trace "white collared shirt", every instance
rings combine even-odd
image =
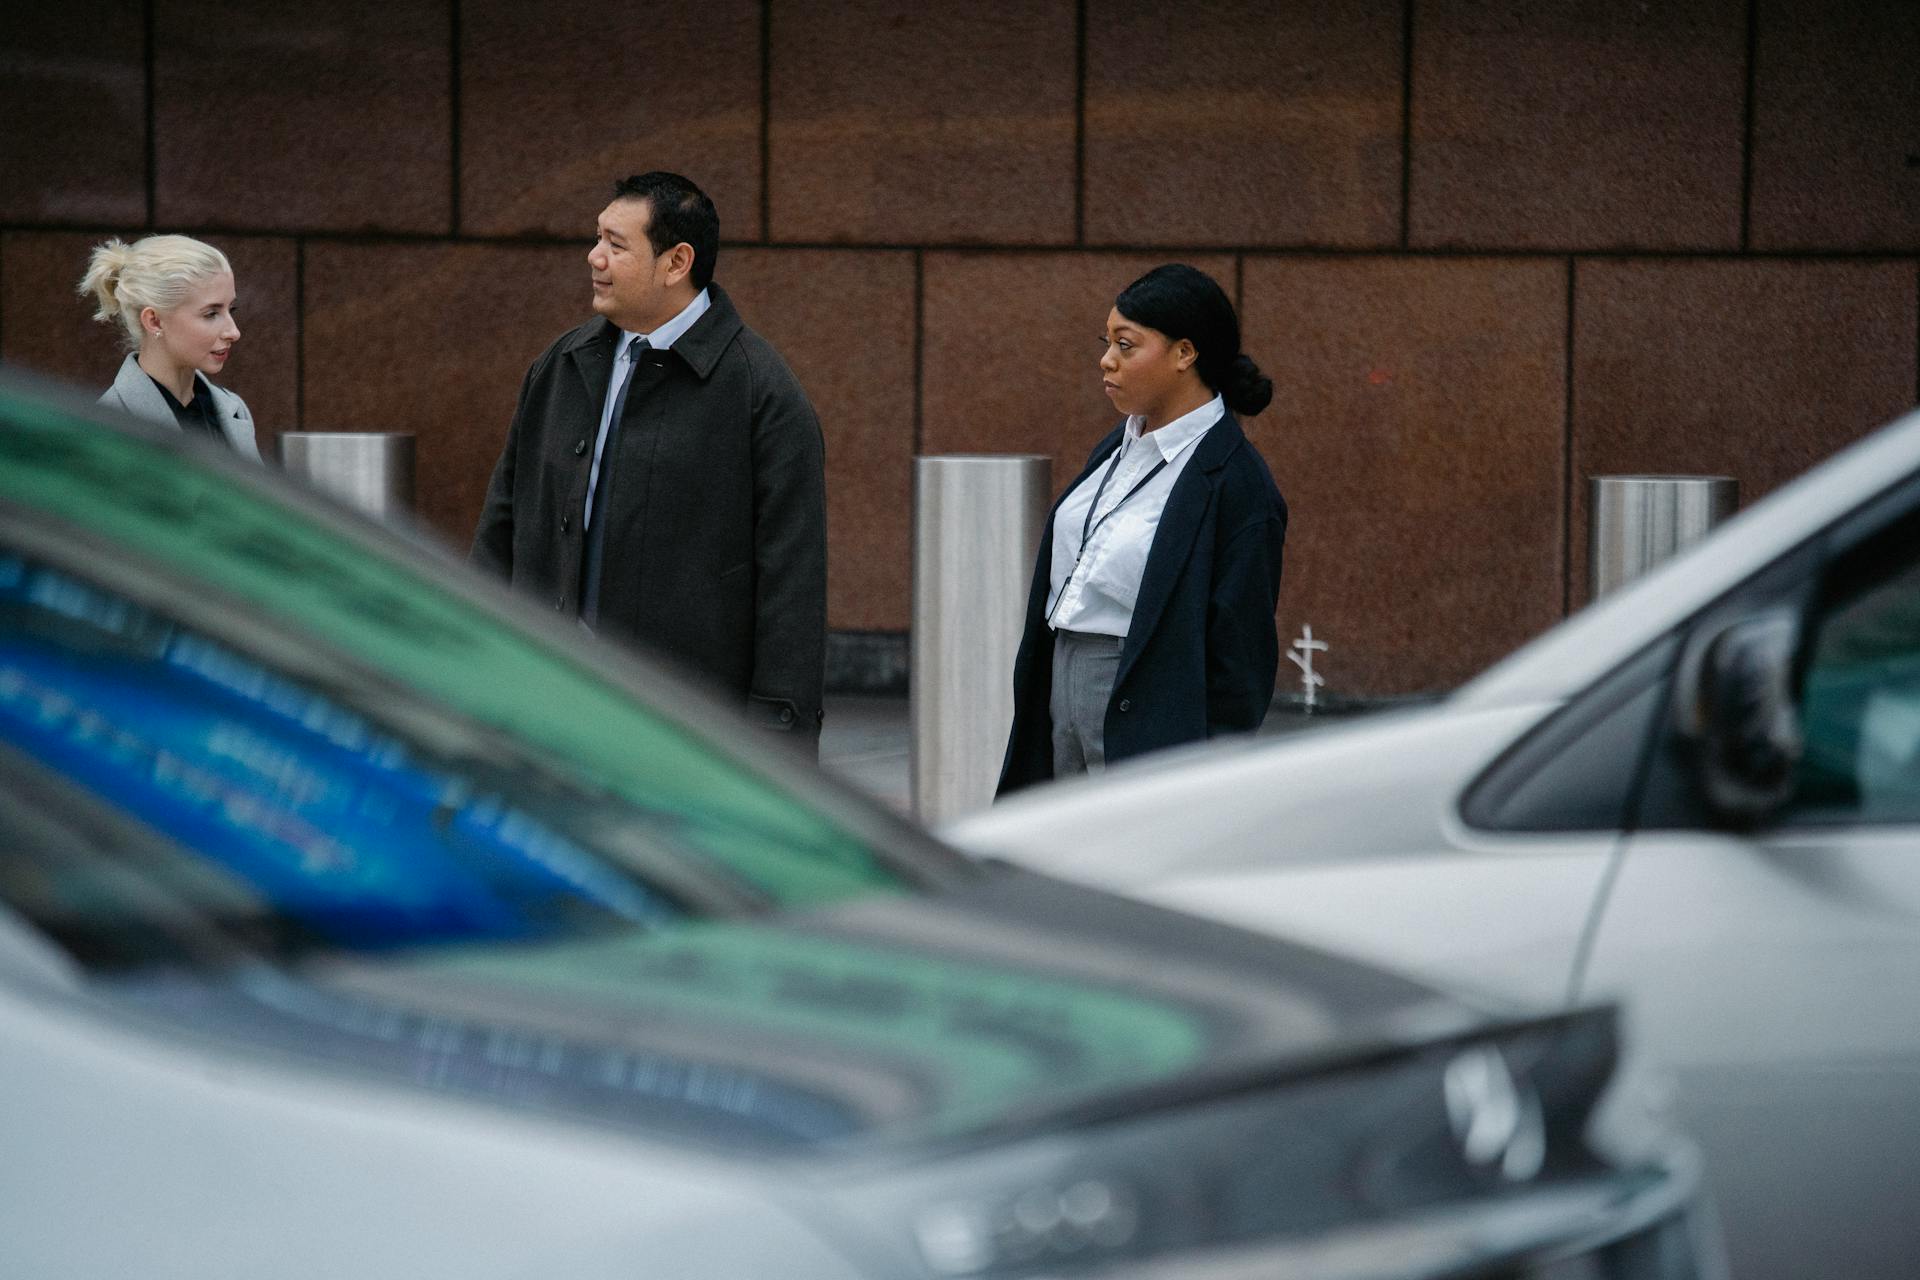
[[[692,301],[673,318],[647,335],[620,330],[616,346],[615,365],[603,403],[599,426],[593,450],[583,514],[583,527],[590,525],[603,452],[609,434],[613,408],[634,364],[636,339],[645,339],[649,348],[666,351],[711,307],[709,291],[703,288]]]
[[[1216,396],[1205,405],[1143,436],[1140,415],[1128,417],[1117,454],[1090,472],[1056,509],[1046,618],[1054,629],[1126,637],[1146,562],[1169,495],[1200,440],[1224,414],[1223,398]]]

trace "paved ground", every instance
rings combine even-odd
[[[911,798],[908,751],[909,737],[908,703],[904,697],[853,695],[828,695],[819,755],[822,766],[903,813],[910,812]]]

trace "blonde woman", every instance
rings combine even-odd
[[[120,325],[129,352],[113,384],[99,401],[156,424],[220,440],[243,456],[259,462],[253,418],[241,398],[209,381],[221,372],[240,333],[234,320],[235,286],[230,262],[218,249],[183,235],[155,235],[128,244],[113,238],[95,248],[78,291],[97,300],[96,320]]]

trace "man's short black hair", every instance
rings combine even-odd
[[[693,250],[694,257],[690,278],[696,289],[704,289],[713,278],[719,243],[719,218],[713,202],[698,186],[684,176],[666,171],[653,171],[619,180],[615,185],[615,199],[641,199],[650,202],[648,238],[656,256],[685,241]]]

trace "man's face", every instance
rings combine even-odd
[[[624,330],[648,333],[678,313],[682,306],[674,304],[671,290],[676,281],[671,262],[672,252],[655,255],[647,233],[652,208],[649,200],[621,198],[606,206],[597,219],[596,239],[588,258],[591,270],[594,310]]]

